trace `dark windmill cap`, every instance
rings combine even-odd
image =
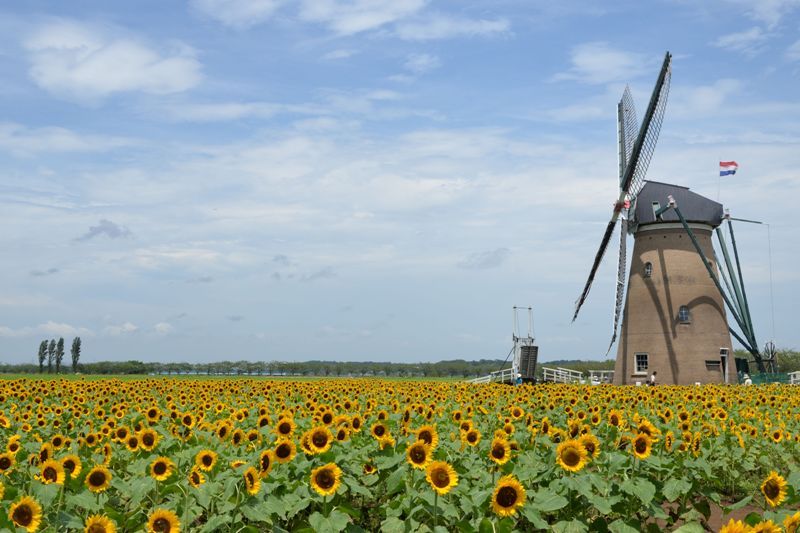
[[[666,206],[669,202],[668,197],[672,196],[687,222],[705,224],[715,227],[719,226],[723,219],[723,205],[693,192],[687,187],[653,181],[646,181],[636,198],[634,219],[640,225],[652,224],[659,222],[680,222],[677,215],[672,209],[662,214],[662,221],[657,221],[655,215],[656,208]]]

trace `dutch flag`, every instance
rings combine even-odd
[[[720,161],[720,176],[734,175],[738,168],[738,164],[734,161]]]

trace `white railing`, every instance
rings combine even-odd
[[[613,382],[614,372],[613,370],[589,370],[589,384],[596,385],[605,383],[609,384]]]
[[[575,370],[572,370],[559,367],[556,368],[542,367],[543,375],[543,382],[564,383],[579,383],[583,381],[583,373]]]
[[[467,382],[477,384],[483,383],[504,382],[513,382],[514,376],[514,368],[508,368],[493,372],[488,375],[472,379]]]
[[[789,383],[792,384],[800,384],[800,371],[796,371],[788,374],[789,378]]]

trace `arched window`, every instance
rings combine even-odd
[[[644,277],[651,277],[652,273],[652,263],[650,262],[646,262],[644,266]]]
[[[679,308],[678,318],[679,322],[684,323],[689,323],[691,320],[690,313],[688,307],[684,305]]]

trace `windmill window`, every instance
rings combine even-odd
[[[648,353],[635,353],[635,374],[646,374],[648,370]]]
[[[678,318],[679,322],[684,323],[690,323],[691,321],[690,313],[688,307],[684,305],[679,308]]]
[[[646,262],[644,266],[644,277],[648,278],[651,277],[653,267],[651,262]]]

